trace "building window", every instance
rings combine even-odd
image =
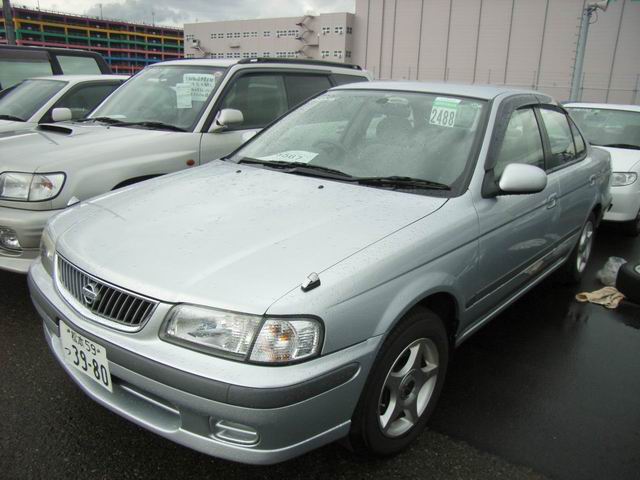
[[[195,55],[190,53],[186,54],[185,53],[185,58],[195,58]]]
[[[217,34],[215,33],[211,33],[210,35],[210,39],[215,39]]]
[[[321,30],[322,34],[322,35],[326,35],[331,33],[331,28],[326,26],[321,28],[323,29]]]
[[[229,32],[226,34],[226,38],[233,38],[233,33]]]
[[[262,57],[267,58],[269,58],[271,55],[271,53],[269,52],[263,52]]]
[[[342,58],[342,51],[338,50],[335,50],[333,53],[334,57],[341,58]]]
[[[240,38],[241,35],[240,32],[234,32],[234,38]]]
[[[321,52],[321,56],[322,58],[326,58],[330,56],[330,51],[326,50],[322,50]]]
[[[240,58],[240,52],[234,52],[233,54],[233,58]]]
[[[258,32],[257,31],[253,31],[252,33],[251,31],[251,37],[255,37],[254,38],[258,36]]]
[[[334,33],[342,35],[344,32],[344,28],[341,26],[337,26],[335,27],[334,28]]]
[[[195,39],[194,34],[187,34],[186,36],[186,40],[189,41],[191,41]]]
[[[229,59],[233,58],[233,53],[228,52],[227,54],[226,52],[226,58]]]
[[[250,58],[250,56],[248,52],[244,52],[242,55],[242,58]]]
[[[249,38],[249,36],[250,32],[243,32],[243,38]]]
[[[345,58],[351,58],[352,54],[352,52],[348,50],[346,50],[345,53]]]
[[[270,37],[271,35],[271,31],[264,31],[263,34],[264,37]]]
[[[253,59],[254,58],[258,57],[258,53],[256,52],[251,52],[250,55]]]
[[[352,27],[348,26],[346,28],[346,33],[348,34],[352,34]]]

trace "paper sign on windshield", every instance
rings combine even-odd
[[[187,83],[177,83],[175,86],[177,105],[177,109],[188,109],[192,108],[192,88],[191,84]]]
[[[191,97],[192,101],[196,101],[203,102],[207,100],[216,83],[216,76],[212,74],[187,73],[183,75],[183,81],[186,83],[191,85]]]
[[[449,128],[454,127],[458,107],[461,100],[459,99],[443,97],[437,97],[433,103],[429,123],[431,124]]]
[[[308,163],[316,157],[318,153],[303,151],[299,151],[294,150],[290,151],[287,151],[263,157],[260,157],[260,160],[275,161],[291,162]]]

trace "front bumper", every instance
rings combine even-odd
[[[229,460],[253,464],[271,464],[286,460],[345,436],[348,432],[352,415],[380,342],[378,337],[312,361],[286,367],[268,367],[227,361],[227,370],[252,370],[251,375],[236,375],[238,381],[248,378],[261,378],[255,385],[238,385],[227,382],[232,377],[220,378],[202,377],[153,360],[93,333],[105,328],[91,324],[68,306],[57,292],[52,280],[37,261],[30,270],[29,285],[33,302],[43,319],[46,340],[54,355],[69,375],[85,393],[102,405],[141,426],[171,440],[204,453]],[[60,320],[106,348],[114,388],[111,393],[67,364],[63,358],[59,336]],[[248,426],[258,432],[259,439],[252,447],[222,440],[214,434],[216,423],[221,421]],[[270,389],[263,380],[270,377],[278,384]],[[202,354],[185,350],[184,355],[202,356]],[[282,380],[294,378],[290,385],[283,385]],[[163,342],[156,335],[154,341]]]
[[[16,252],[0,248],[0,270],[4,270],[26,274],[32,262],[38,257],[40,240],[44,228],[49,218],[62,210],[34,211],[0,207],[0,227],[8,227],[15,231],[22,247],[22,251]]]
[[[612,208],[604,214],[604,220],[612,222],[625,222],[635,220],[640,210],[640,180],[636,180],[633,184],[621,187],[611,187],[612,201]]]

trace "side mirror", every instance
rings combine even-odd
[[[540,192],[546,188],[547,182],[547,175],[541,168],[531,165],[514,163],[506,166],[503,172],[498,184],[501,194],[531,194]]]
[[[242,112],[240,110],[232,109],[222,109],[218,114],[211,127],[209,131],[212,132],[218,132],[223,131],[229,127],[229,126],[236,125],[243,123],[244,119]]]
[[[54,108],[52,112],[52,121],[55,122],[67,121],[72,120],[73,117],[72,112],[69,108]]]

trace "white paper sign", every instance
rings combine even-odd
[[[441,97],[437,97],[433,103],[429,121],[430,124],[449,128],[454,127],[458,106],[460,102],[460,99]]]
[[[188,109],[192,108],[192,88],[191,84],[187,83],[177,83],[175,86],[177,105],[177,109]]]
[[[308,163],[316,157],[318,153],[303,151],[291,150],[293,151],[287,151],[259,158],[261,160],[274,161],[295,162],[304,163]]]
[[[193,101],[198,101],[202,102],[207,100],[216,83],[216,76],[212,74],[200,74],[190,73],[183,75],[183,82],[187,83],[191,85],[191,97]]]

